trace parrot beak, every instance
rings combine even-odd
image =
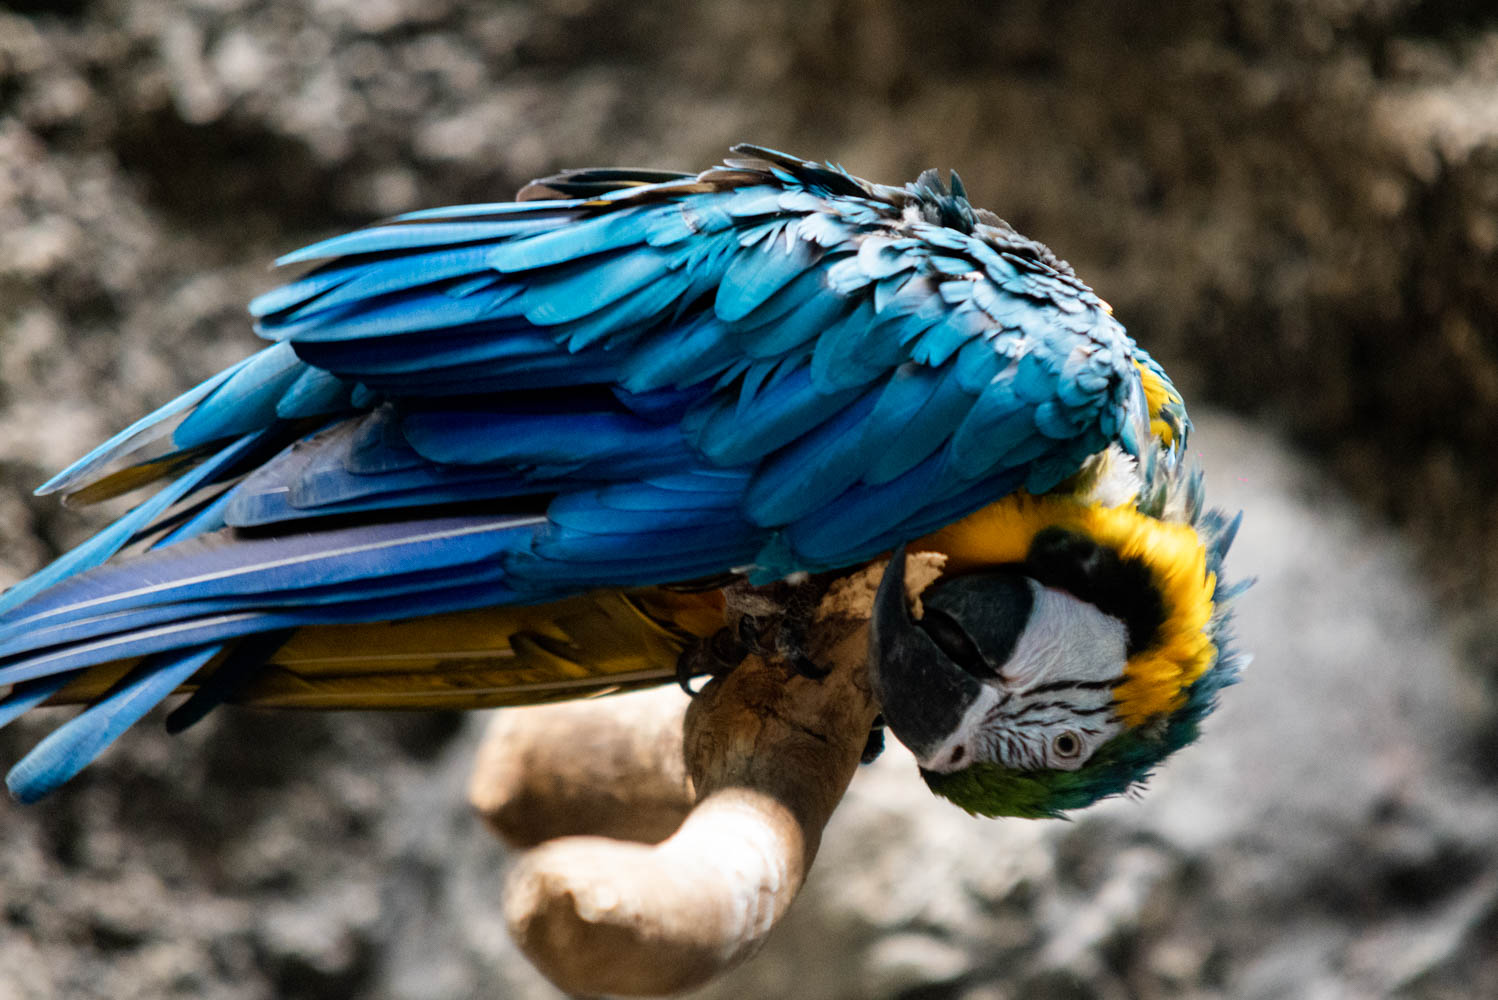
[[[921,761],[929,761],[959,725],[969,707],[981,696],[980,682],[951,661],[911,617],[906,598],[905,574],[906,552],[902,545],[893,555],[877,590],[870,628],[870,681],[889,729]]]

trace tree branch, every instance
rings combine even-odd
[[[818,609],[809,637],[811,658],[832,669],[822,680],[795,674],[782,664],[752,656],[726,677],[711,682],[680,714],[684,698],[667,691],[497,714],[471,785],[472,801],[500,835],[516,845],[542,844],[522,857],[507,879],[505,914],[521,950],[560,988],[576,994],[664,995],[695,988],[753,953],[796,896],[817,851],[823,828],[855,772],[877,711],[865,666],[868,615],[883,563],[835,582]],[[916,591],[940,570],[933,556],[911,560]]]

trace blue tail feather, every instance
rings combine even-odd
[[[25,606],[23,616],[7,615],[0,632],[8,641],[44,624],[155,604],[341,584],[389,574],[412,573],[484,561],[525,542],[530,527],[542,519],[472,516],[370,525],[250,540],[207,537],[144,553],[70,580]]]
[[[217,654],[219,646],[207,646],[163,654],[141,663],[109,694],[51,733],[10,770],[5,779],[11,793],[21,803],[34,802],[58,787],[90,763],[120,735]]]
[[[31,709],[38,706],[70,682],[77,674],[72,671],[35,679],[15,685],[6,696],[0,699],[0,729]]]
[[[496,562],[484,562],[470,566],[390,575],[319,587],[272,590],[256,593],[203,598],[187,597],[180,600],[74,616],[9,634],[0,655],[11,663],[0,665],[0,683],[6,683],[23,674],[35,674],[21,659],[45,655],[47,649],[118,637],[190,619],[241,612],[337,606],[398,596],[434,588],[475,585],[503,580],[505,570]]]
[[[199,679],[196,689],[179,705],[170,712],[164,721],[167,732],[175,735],[197,723],[213,709],[238,694],[255,673],[293,634],[290,629],[248,637],[236,643],[206,676]]]

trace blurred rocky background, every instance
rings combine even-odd
[[[929,797],[897,750],[861,775],[829,832],[809,890],[765,953],[704,995],[983,1000],[1022,998],[1465,998],[1498,996],[1498,623],[1498,14],[1487,0],[1221,0],[1205,4],[927,0],[504,3],[475,0],[11,0],[0,12],[0,586],[80,540],[107,512],[64,512],[28,490],[91,443],[253,348],[242,304],[277,281],[265,262],[309,240],[407,208],[507,197],[529,177],[580,164],[705,167],[736,141],[758,141],[892,183],[931,165],[958,168],[974,198],[1065,255],[1178,379],[1199,418],[1212,498],[1248,512],[1231,568],[1261,581],[1241,603],[1241,640],[1258,658],[1197,747],[1180,755],[1140,800],[1109,803],[1070,823],[974,820]],[[462,805],[462,787],[480,718],[281,715],[225,710],[176,740],[145,724],[63,792],[35,808],[0,802],[0,998],[556,998],[508,946],[497,910],[504,855]],[[49,723],[24,722],[0,731],[0,759],[13,760]]]

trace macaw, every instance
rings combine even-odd
[[[83,504],[157,487],[128,513],[0,598],[0,725],[41,704],[85,705],[12,768],[6,783],[23,803],[56,789],[170,693],[187,695],[165,718],[175,732],[222,702],[285,707],[472,708],[540,702],[669,682],[688,653],[722,634],[732,589],[850,570],[891,554],[871,624],[870,671],[889,729],[913,750],[932,789],[975,813],[1050,816],[1126,790],[1187,742],[1237,669],[1221,567],[1237,521],[1202,509],[1200,472],[1183,457],[1190,423],[1172,382],[1063,260],[968,200],[956,174],[889,187],[761,147],[738,146],[724,164],[697,174],[627,169],[578,169],[526,186],[515,201],[419,211],[285,255],[278,264],[313,266],[249,307],[266,346],[127,428],[39,488]],[[903,583],[906,551],[943,552],[946,568],[914,609]]]

